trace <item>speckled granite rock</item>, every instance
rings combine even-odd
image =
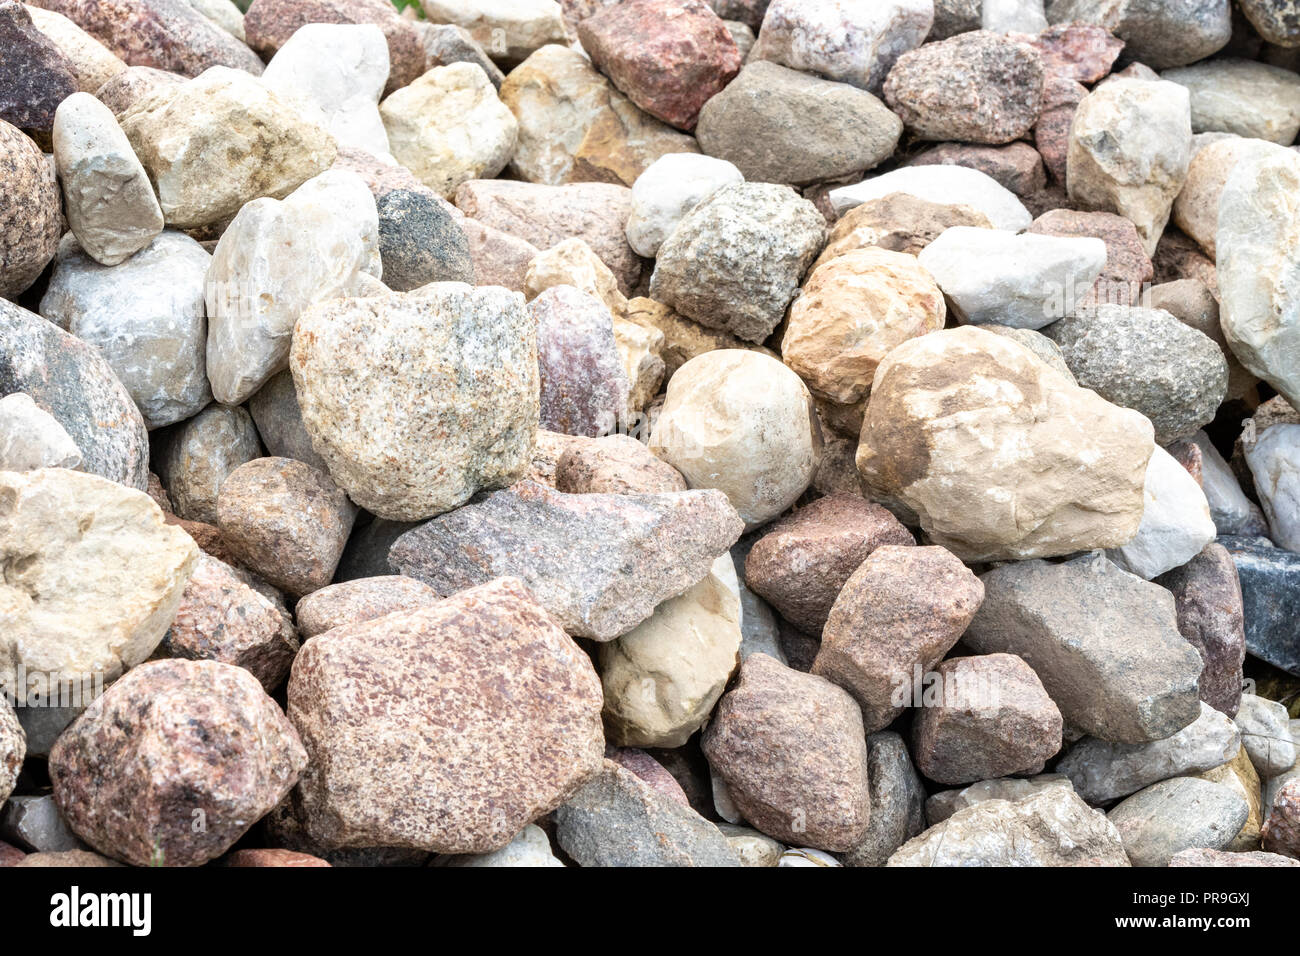
[[[54,256],[64,228],[60,190],[52,167],[32,140],[10,124],[0,120],[0,174],[7,186],[0,198],[0,295],[13,296],[26,290],[37,278]]]
[[[396,575],[356,579],[322,588],[300,599],[295,609],[299,629],[304,639],[311,638],[337,627],[366,622],[395,612],[416,610],[436,604],[441,598],[432,588],[412,578]]]
[[[243,407],[232,407],[214,403],[167,434],[159,460],[159,476],[180,518],[215,525],[217,518],[217,501],[220,488],[229,474],[244,463],[262,457],[261,443],[252,419]]]
[[[581,437],[596,437],[614,432],[626,400],[628,381],[615,341],[613,318],[608,308],[597,298],[570,285],[558,285],[544,291],[529,303],[528,312],[536,325],[540,406],[540,426],[548,430]]]
[[[589,443],[576,443],[562,453],[556,466],[555,486],[559,491],[572,494],[597,493],[629,494],[686,491],[688,485],[680,472],[651,453],[642,443],[627,435],[610,435]]]

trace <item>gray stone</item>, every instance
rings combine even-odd
[[[1300,646],[1295,639],[1295,621],[1300,618],[1300,554],[1258,543],[1255,539],[1224,537],[1219,540],[1228,550],[1235,564],[1243,596],[1246,648],[1250,654],[1296,676],[1300,676]]]
[[[1189,849],[1222,849],[1234,838],[1249,817],[1249,807],[1245,798],[1227,786],[1192,777],[1176,777],[1155,784],[1127,798],[1106,815],[1118,831],[1130,860],[1134,866],[1167,866],[1176,853]]]
[[[1283,704],[1251,694],[1242,694],[1240,707],[1234,719],[1241,734],[1242,744],[1260,777],[1267,780],[1291,769],[1296,762],[1297,749],[1289,728],[1289,714]]]
[[[871,808],[870,821],[866,838],[839,857],[843,865],[853,867],[882,867],[898,848],[925,829],[925,789],[913,765],[902,737],[891,731],[881,731],[867,737]]]
[[[1126,43],[1125,56],[1155,69],[1180,66],[1204,59],[1224,47],[1232,36],[1231,7],[1228,0],[1182,0],[1176,3],[1152,2],[1148,0],[1048,0],[1046,7],[1048,21],[1054,25],[1079,21],[1105,27]]]
[[[1223,132],[1270,141],[1284,146],[1291,145],[1300,129],[1300,77],[1290,70],[1251,60],[1222,58],[1164,71],[1161,78],[1186,87],[1190,91],[1192,128],[1195,133]]]
[[[227,476],[239,466],[262,456],[261,444],[252,419],[244,408],[213,404],[166,435],[165,442],[159,462],[159,476],[179,517],[215,525],[218,493]]]
[[[85,845],[75,835],[63,818],[51,793],[40,796],[31,795],[11,797],[3,807],[3,812],[0,816],[0,837],[34,853],[47,852],[62,852],[85,849]]]
[[[1300,552],[1300,425],[1278,423],[1265,428],[1252,443],[1243,441],[1246,461],[1252,473],[1255,489],[1267,518],[1270,531],[1269,537],[1278,545],[1294,552]]]
[[[961,789],[939,791],[925,800],[925,814],[930,826],[936,826],[960,810],[990,800],[1000,800],[1014,803],[1032,796],[1049,787],[1061,787],[1073,791],[1069,777],[1053,773],[1026,778],[1006,777],[975,782]]]
[[[435,282],[453,281],[474,284],[475,273],[468,239],[444,203],[432,194],[394,188],[384,194],[377,201],[380,252],[383,264],[383,281],[392,290],[404,292]]]
[[[287,369],[276,374],[249,399],[247,407],[263,443],[271,456],[295,459],[328,474],[328,467],[312,447],[311,438],[304,425],[291,372]]]

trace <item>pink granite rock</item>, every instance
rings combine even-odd
[[[224,861],[224,866],[237,868],[292,867],[331,867],[330,863],[313,855],[282,849],[273,848],[269,849],[250,849],[240,850],[230,854]]]
[[[613,316],[602,301],[572,286],[560,285],[545,290],[530,303],[529,311],[536,322],[541,403],[540,424],[542,428],[566,434],[593,438],[614,432],[628,392],[627,378],[614,335]]]
[[[1102,26],[1080,22],[1053,24],[1036,36],[1010,34],[1014,39],[1034,45],[1041,53],[1045,74],[1065,77],[1083,84],[1093,84],[1107,75],[1125,43]]]
[[[1060,184],[1065,184],[1069,134],[1077,107],[1088,91],[1082,84],[1061,75],[1048,73],[1045,77],[1039,118],[1033,129],[1034,143],[1053,179]]]
[[[651,453],[645,445],[628,435],[617,434],[607,436],[592,442],[575,442],[560,455],[555,472],[555,485],[559,491],[572,494],[599,493],[628,494],[685,491],[688,485],[680,472]]]

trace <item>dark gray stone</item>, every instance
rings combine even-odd
[[[1300,618],[1300,554],[1258,544],[1256,539],[1222,536],[1219,540],[1227,549],[1235,564],[1242,591],[1247,652],[1295,676],[1300,676],[1300,630],[1296,623]]]
[[[9,0],[0,0],[0,85],[0,118],[20,128],[50,132],[55,112],[61,101],[79,90],[78,84],[67,57],[36,27],[23,4]]]
[[[857,846],[840,856],[842,865],[854,867],[882,867],[897,849],[926,828],[925,807],[926,791],[913,765],[903,738],[893,731],[882,731],[868,736],[868,766],[871,809],[867,835]]]
[[[405,292],[434,282],[453,281],[474,284],[474,270],[467,237],[443,203],[431,194],[396,188],[381,195],[376,203],[379,216],[379,234],[384,283],[394,291]]]

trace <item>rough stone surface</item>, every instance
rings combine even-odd
[[[77,469],[82,459],[81,453],[62,425],[47,412],[37,406],[28,394],[15,392],[0,399],[0,471],[27,471],[48,467]]]
[[[1235,722],[1241,733],[1241,742],[1260,777],[1267,780],[1291,769],[1296,761],[1297,750],[1289,729],[1289,717],[1285,705],[1253,694],[1243,694],[1239,709],[1234,718]]]
[[[1286,48],[1300,47],[1300,32],[1296,25],[1294,4],[1285,0],[1242,0],[1239,8],[1261,37],[1270,43]]]
[[[836,214],[840,216],[857,205],[897,193],[908,194],[918,199],[937,204],[967,206],[983,214],[993,227],[1017,232],[1029,225],[1033,218],[1022,202],[1011,192],[985,173],[963,166],[937,165],[904,166],[859,183],[830,190],[829,201]]]
[[[1280,854],[1259,851],[1237,852],[1202,849],[1188,849],[1179,851],[1171,857],[1168,866],[1173,867],[1291,867],[1300,866],[1300,861]]]
[[[454,208],[423,191],[395,189],[385,193],[376,203],[379,220],[379,242],[384,284],[398,292],[410,291],[434,282],[454,281],[475,284],[475,270],[469,239],[453,214]]]
[[[867,736],[870,786],[871,816],[866,838],[840,857],[842,865],[853,867],[883,867],[890,856],[904,843],[925,830],[925,790],[909,756],[908,749],[901,736],[894,732],[884,731]]]
[[[80,91],[94,94],[116,76],[128,69],[127,65],[114,53],[93,36],[62,14],[30,4],[26,9],[35,27],[49,39],[67,59]]]
[[[1128,543],[1107,551],[1108,558],[1121,568],[1148,580],[1186,564],[1216,539],[1216,531],[1205,496],[1194,476],[1167,452],[1157,445],[1148,466],[1144,489],[1144,506],[1142,520],[1137,535]]]
[[[1224,132],[1264,140],[1286,146],[1291,144],[1300,130],[1300,77],[1290,70],[1250,60],[1225,58],[1165,71],[1160,78],[1185,86],[1190,92],[1193,133]]]
[[[1269,815],[1261,831],[1261,842],[1264,850],[1285,855],[1293,859],[1300,857],[1300,783],[1292,780],[1282,786],[1274,798]]]
[[[169,433],[159,463],[161,480],[180,518],[212,525],[216,522],[218,493],[227,476],[239,466],[262,456],[261,444],[254,424],[246,409],[213,403]]]
[[[1028,232],[1050,236],[1073,237],[1096,237],[1106,244],[1106,262],[1091,289],[1072,288],[1069,300],[1079,309],[1103,304],[1118,305],[1135,305],[1142,301],[1142,295],[1153,275],[1153,267],[1133,223],[1121,216],[1106,212],[1053,209],[1038,217],[1029,227]]]
[[[949,227],[958,226],[992,228],[986,215],[971,207],[930,202],[903,191],[863,202],[844,213],[829,232],[826,246],[812,267],[810,274],[831,260],[857,249],[879,247],[888,251],[917,255]]]
[[[1300,649],[1296,645],[1294,634],[1296,615],[1300,613],[1300,556],[1285,550],[1260,544],[1251,539],[1227,537],[1221,540],[1231,555],[1239,578],[1243,597],[1246,649],[1250,654],[1294,675],[1300,676]]]
[[[615,339],[613,319],[608,308],[598,299],[572,286],[560,285],[545,290],[530,303],[528,311],[536,326],[540,396],[540,426],[546,429],[571,435],[593,438],[613,432],[624,407],[629,385]]]
[[[0,171],[7,186],[0,198],[0,296],[15,296],[30,287],[54,256],[64,228],[60,192],[54,169],[33,141],[16,128],[0,119]]]
[[[1169,4],[1124,0],[1047,0],[1046,11],[1049,22],[1055,25],[1083,22],[1103,27],[1125,42],[1125,56],[1155,69],[1186,65],[1205,58],[1225,47],[1232,35],[1231,6],[1221,0],[1196,0]]]
[[[0,698],[0,807],[7,801],[14,789],[26,755],[26,736],[8,699]]]
[[[421,5],[426,18],[433,23],[449,23],[464,27],[489,55],[507,65],[519,63],[536,50],[550,43],[567,43],[562,7],[553,0],[509,0],[503,3],[498,0],[422,0]]]
[[[1278,424],[1267,427],[1245,450],[1245,457],[1252,473],[1254,486],[1268,521],[1271,539],[1278,545],[1291,551],[1300,552],[1300,425],[1288,424]]]
[[[1032,43],[1039,51],[1046,74],[1063,76],[1079,83],[1091,84],[1105,78],[1124,46],[1124,42],[1105,28],[1091,23],[1069,22],[1050,26],[1033,36],[1019,35],[1015,38]]]
[[[991,800],[1000,800],[1015,803],[1037,794],[1048,788],[1062,788],[1073,791],[1069,778],[1059,774],[1042,774],[1027,778],[1007,777],[976,782],[960,789],[940,791],[927,798],[925,802],[926,818],[931,826],[936,826],[961,810]]]
[[[301,598],[294,609],[302,638],[311,638],[337,627],[367,622],[392,613],[417,610],[437,603],[441,598],[435,590],[414,579],[398,575],[389,575],[357,579],[324,587]]]
[[[1132,864],[1136,866],[1166,866],[1176,853],[1189,849],[1221,849],[1229,843],[1246,821],[1249,811],[1246,800],[1226,786],[1190,777],[1176,777],[1153,785],[1127,798],[1109,812],[1108,817],[1119,833]]]
[[[686,480],[677,470],[651,453],[642,443],[627,435],[610,435],[591,443],[577,443],[562,453],[556,467],[556,487],[559,491],[572,494],[597,493],[630,494],[686,491]]]
[[[129,66],[106,81],[94,94],[117,116],[121,117],[135,104],[163,89],[178,86],[185,82],[185,78],[177,74],[145,66]]]
[[[947,143],[929,148],[909,161],[909,165],[956,165],[971,168],[984,173],[1015,194],[1028,199],[1046,188],[1046,173],[1043,160],[1036,148],[1025,142],[1018,141],[1000,146],[993,146]]]

